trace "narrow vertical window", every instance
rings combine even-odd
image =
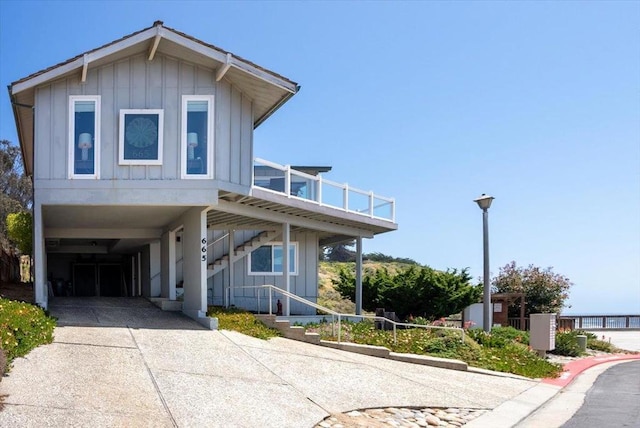
[[[183,96],[182,113],[182,174],[183,178],[212,178],[213,131],[213,116],[212,112],[213,108],[213,96]]]
[[[69,124],[69,178],[99,178],[99,168],[100,142],[99,138],[100,130],[99,126],[100,104],[100,96],[71,96],[70,101]]]

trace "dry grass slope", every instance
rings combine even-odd
[[[349,300],[341,297],[338,291],[334,289],[333,281],[339,279],[339,273],[341,269],[348,269],[355,271],[355,262],[320,262],[318,275],[319,287],[319,291],[318,304],[319,304],[340,313],[355,313],[355,304]],[[393,262],[389,263],[365,261],[363,264],[364,273],[373,273],[376,269],[385,268],[391,274],[395,274],[402,270],[408,269],[411,265]]]

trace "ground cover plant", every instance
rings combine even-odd
[[[588,352],[583,352],[579,345],[577,336],[582,335],[587,336],[587,349],[593,351],[597,351],[610,353],[615,352],[621,352],[624,351],[614,346],[610,343],[604,340],[600,340],[595,334],[579,330],[569,330],[561,329],[556,332],[555,349],[549,352],[558,355],[576,357],[586,355]]]
[[[210,306],[207,312],[207,316],[217,318],[219,329],[230,330],[236,331],[246,335],[265,340],[274,337],[282,336],[279,331],[268,327],[260,321],[256,319],[252,313],[236,308],[227,308],[216,306]]]
[[[56,324],[54,319],[46,315],[42,309],[36,306],[26,303],[0,298],[0,337],[1,347],[6,355],[7,365],[10,365],[15,358],[23,356],[39,345],[50,343],[53,341],[53,332]]]
[[[342,326],[341,340],[360,344],[383,346],[394,352],[407,353],[457,359],[461,360],[472,366],[496,371],[513,373],[531,378],[557,377],[563,368],[540,357],[528,345],[528,334],[511,328],[495,328],[489,334],[479,329],[467,330],[463,342],[459,331],[450,330],[413,328],[396,331],[398,340],[394,341],[393,332],[375,329],[374,323],[365,321],[357,323],[344,322]],[[307,330],[319,333],[324,340],[337,340],[337,329],[329,323],[307,325]]]

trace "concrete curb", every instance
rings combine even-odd
[[[464,362],[459,360],[447,359],[421,355],[399,353],[391,352],[387,347],[340,342],[342,343],[322,340],[320,345],[349,352],[357,353],[365,355],[394,360],[408,363],[424,365],[453,370],[468,371],[468,365]]]
[[[503,403],[491,411],[465,424],[465,428],[512,427],[527,417],[551,399],[562,389],[561,387],[539,383],[510,400]]]

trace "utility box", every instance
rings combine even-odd
[[[544,356],[545,351],[555,350],[556,322],[556,314],[550,313],[543,314],[530,314],[530,346],[542,356]]]
[[[477,303],[471,305],[464,309],[463,314],[463,322],[468,325],[469,328],[484,328],[484,308],[483,303]],[[490,325],[492,325],[492,320],[493,310],[490,313]]]

